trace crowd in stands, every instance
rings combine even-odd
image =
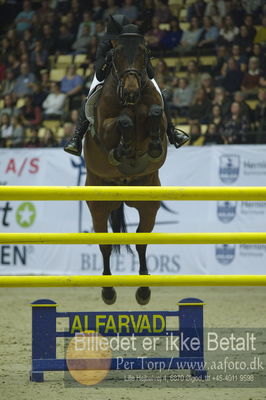
[[[127,16],[132,23],[146,24],[145,40],[150,51],[155,72],[155,78],[161,89],[166,90],[169,106],[176,123],[182,130],[182,125],[190,132],[191,138],[190,144],[249,144],[266,143],[266,4],[264,0],[121,0],[5,0],[0,7],[1,46],[0,53],[0,147],[52,147],[63,146],[71,136],[78,117],[78,111],[83,98],[87,96],[94,72],[94,64],[97,46],[104,36],[106,20],[109,14],[119,13]]]

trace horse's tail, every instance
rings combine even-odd
[[[111,212],[109,219],[110,224],[114,233],[125,232],[127,232],[127,230],[124,212],[124,203],[122,202],[119,208]],[[115,252],[120,253],[120,245],[113,245],[113,250],[114,248]],[[132,253],[132,251],[129,245],[125,245],[128,252]]]

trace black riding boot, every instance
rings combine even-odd
[[[162,91],[162,95],[164,100],[164,111],[166,116],[167,122],[167,134],[170,144],[172,144],[177,148],[181,147],[183,145],[190,140],[190,136],[181,130],[177,129],[173,123],[172,120],[168,106],[166,98],[164,93]]]
[[[72,137],[69,141],[64,148],[65,151],[73,155],[75,155],[80,156],[82,151],[82,140],[89,126],[89,122],[86,117],[85,112],[85,107],[86,101],[85,99],[82,103],[77,123]]]

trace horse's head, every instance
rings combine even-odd
[[[113,62],[113,70],[118,81],[118,95],[120,100],[123,105],[134,105],[140,100],[141,90],[145,87],[148,78],[147,73],[148,53],[144,43],[144,37],[140,35],[136,26],[132,24],[129,24],[124,27],[122,32],[118,39],[117,44],[114,50],[112,64]]]

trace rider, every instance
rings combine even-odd
[[[103,41],[99,44],[96,55],[95,70],[96,72],[89,93],[90,94],[97,85],[103,82],[110,71],[112,59],[112,50],[115,44],[115,40],[117,40],[122,30],[123,26],[128,25],[130,22],[125,16],[117,14],[109,17],[107,24],[107,30]],[[90,123],[86,117],[85,110],[86,99],[82,104],[75,130],[72,137],[64,148],[65,151],[74,155],[80,156],[82,149],[82,140],[88,128]],[[170,143],[178,148],[184,144],[189,140],[189,136],[181,131],[177,130],[172,122],[170,114],[163,93],[161,93],[164,99],[164,108],[167,121],[167,135]],[[150,61],[147,66],[147,74],[154,84],[157,90],[161,91],[154,79],[154,75],[153,68]]]

